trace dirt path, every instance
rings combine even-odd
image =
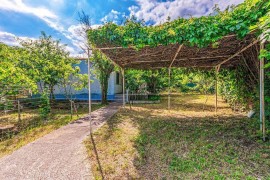
[[[54,131],[35,141],[30,143],[9,155],[0,159],[0,180],[27,179],[64,179],[62,180],[70,179],[74,180],[87,179],[92,179],[92,175],[90,169],[90,163],[87,157],[84,145],[82,143],[89,133],[89,124],[88,117],[85,117]],[[120,106],[118,103],[113,103],[105,107],[97,110],[92,113],[92,118],[93,130],[98,128],[107,120],[116,113]]]

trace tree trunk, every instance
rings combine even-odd
[[[108,85],[109,76],[106,75],[103,80],[104,81],[100,81],[102,82],[101,87],[102,95],[102,99],[101,103],[103,104],[107,104],[108,103],[107,99]]]
[[[50,94],[50,98],[51,100],[55,100],[55,98],[53,90],[54,85],[49,85]]]

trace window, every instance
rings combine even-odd
[[[116,72],[116,84],[119,85],[120,83],[120,76],[119,72]]]

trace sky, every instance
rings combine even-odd
[[[41,31],[45,31],[47,35],[51,35],[55,39],[60,39],[62,43],[67,45],[67,49],[71,54],[73,56],[78,56],[84,52],[81,49],[81,43],[83,40],[78,34],[80,27],[78,12],[83,11],[90,16],[93,29],[107,22],[111,21],[120,24],[127,18],[134,15],[137,19],[144,19],[148,25],[155,25],[164,22],[169,17],[173,20],[180,17],[187,18],[191,16],[196,17],[204,16],[210,14],[213,10],[216,3],[222,11],[230,5],[236,5],[241,3],[245,0],[41,0],[0,0],[0,42],[10,45],[19,45],[15,38],[17,37],[23,39],[37,39],[41,35]]]

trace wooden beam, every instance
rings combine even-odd
[[[123,107],[125,107],[125,75],[124,70],[125,69],[121,68],[122,72],[122,87],[123,95],[122,93],[123,97],[122,95],[123,101]]]
[[[217,68],[217,72],[219,72],[221,65],[218,65]]]
[[[215,80],[215,112],[217,115],[218,103],[218,74],[221,66],[219,65],[215,67],[216,72],[215,77],[216,75]]]
[[[223,55],[225,56],[221,56],[205,57],[191,58],[187,58],[175,59],[175,61],[191,60],[195,60],[208,59],[214,59],[223,58],[227,58],[231,56],[232,55]],[[137,64],[151,62],[155,63],[156,62],[168,62],[172,60],[160,60],[158,61],[131,61],[133,62],[123,64],[124,66],[130,64]],[[240,56],[241,55],[237,55],[236,57]],[[213,67],[212,65],[211,67]]]
[[[169,77],[168,82],[169,87],[168,88],[168,110],[170,110],[171,106],[171,67],[168,68],[168,73]]]
[[[169,87],[168,98],[168,110],[170,110],[171,106],[171,67],[173,64],[177,56],[181,50],[183,46],[183,44],[179,45],[179,46],[175,54],[173,59],[170,64],[169,67],[168,72],[169,70],[169,81],[168,79],[169,83]]]
[[[174,57],[170,64],[169,68],[171,68],[171,67],[175,60],[177,56],[181,50],[183,46],[183,44],[179,45],[179,47],[176,52]]]
[[[118,67],[123,68],[122,64],[120,64],[116,63],[116,62],[106,55],[106,57],[116,66],[120,66]],[[101,49],[96,48],[96,50],[97,50],[104,54]]]
[[[106,50],[119,49],[126,49],[123,47],[106,47],[102,48],[95,48],[101,50]],[[126,47],[129,48],[131,47]]]
[[[243,52],[254,45],[255,44],[259,42],[259,39],[257,39],[251,43],[247,46],[243,48],[239,51],[227,59],[223,61],[219,64],[217,65],[221,65],[229,61],[235,57]]]
[[[259,82],[258,81],[258,80],[254,74],[253,72],[248,65],[246,60],[244,56],[242,54],[242,58],[243,60],[245,65],[253,77],[254,77],[255,81]]]
[[[166,68],[166,66],[162,66],[152,67],[145,66],[145,68],[133,67],[129,67],[127,68],[141,69],[157,69]],[[186,68],[184,67],[193,68],[212,68],[217,66],[213,65],[214,66],[180,66],[182,67]]]
[[[265,141],[266,135],[265,128],[266,130],[265,125],[265,106],[264,89],[264,58],[261,58],[260,61],[260,129],[262,132],[263,136],[263,140]],[[260,48],[260,50],[263,50],[264,49],[264,45],[265,44],[261,43]]]

